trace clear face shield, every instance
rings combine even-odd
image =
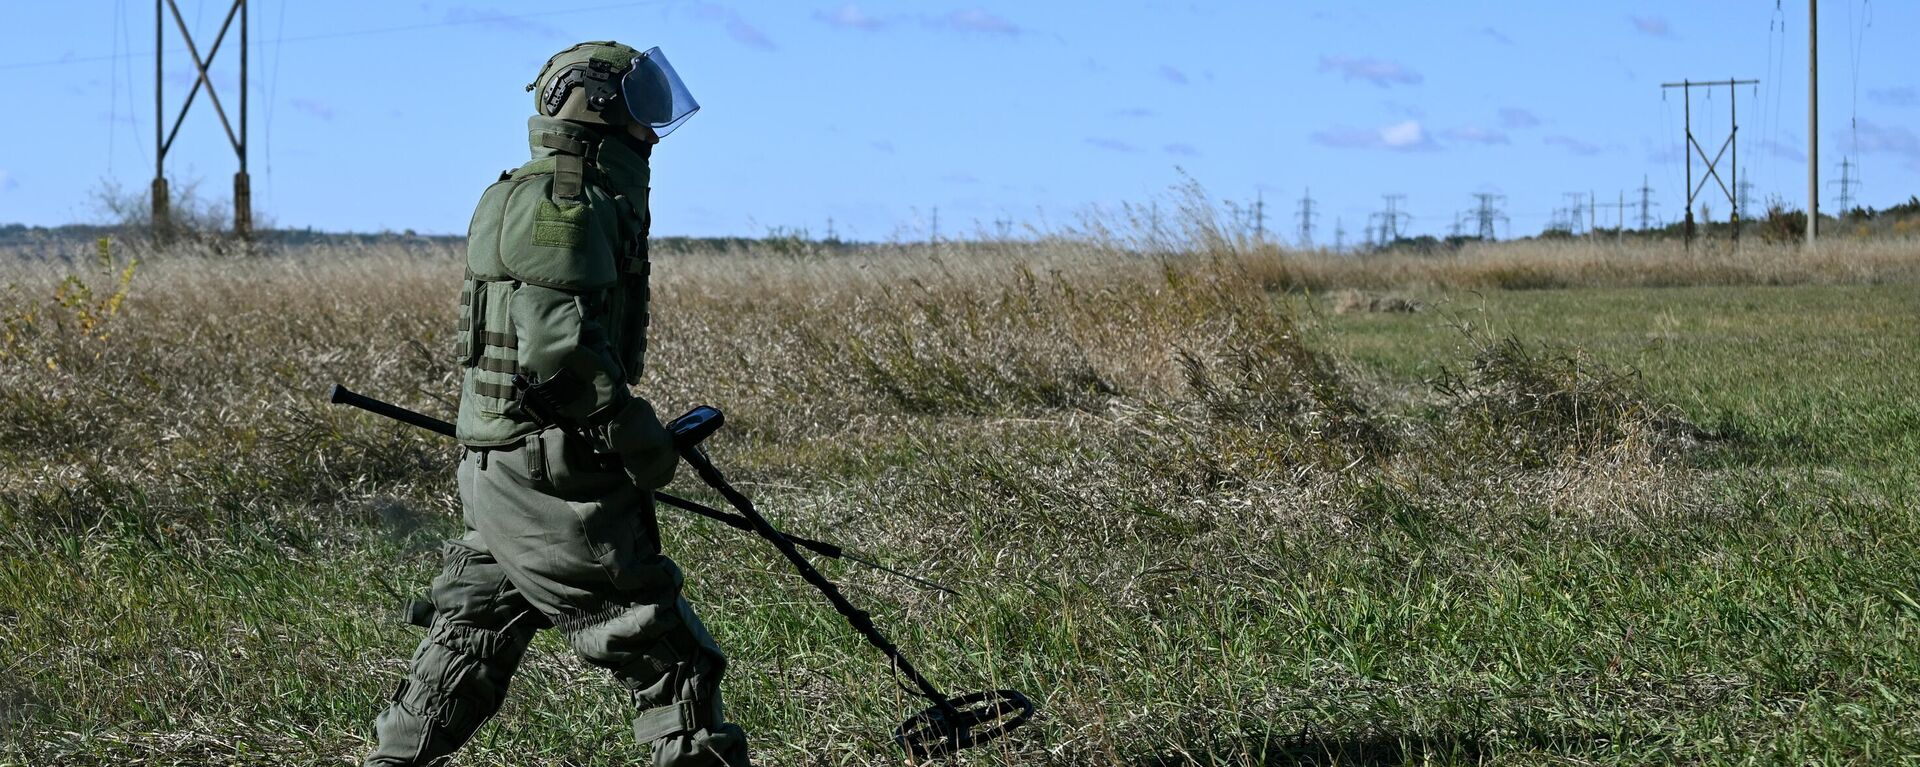
[[[630,69],[621,81],[621,97],[635,121],[650,126],[657,135],[663,138],[701,108],[658,46],[653,47],[632,60]]]

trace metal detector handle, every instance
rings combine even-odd
[[[448,422],[354,392],[336,383],[329,389],[329,403],[343,404],[380,415],[451,438],[455,437],[455,426]],[[685,510],[743,531],[754,532],[754,525],[743,517],[661,491],[654,491],[655,498],[664,504]],[[792,542],[829,558],[848,557],[839,545],[789,535]],[[717,409],[703,407],[675,420],[675,424],[704,409],[712,412],[713,427],[707,429],[701,438],[718,428],[722,419]]]
[[[347,405],[371,412],[452,438],[456,436],[455,426],[448,422],[356,393],[337,383],[331,386],[329,394],[330,403]]]
[[[948,697],[929,682],[885,635],[881,633],[867,612],[855,606],[798,551],[793,540],[782,533],[759,513],[750,499],[733,487],[698,446],[681,449],[681,455],[703,481],[720,494],[752,525],[753,531],[776,547],[795,568],[806,582],[826,597],[834,609],[865,639],[891,661],[901,674],[914,684],[920,694],[943,709],[948,708]]]
[[[934,704],[903,722],[895,732],[895,740],[914,756],[944,755],[990,741],[1028,722],[1034,714],[1034,707],[1024,694],[1011,689],[951,697],[934,687],[875,625],[869,613],[853,605],[832,581],[823,576],[797,549],[794,541],[781,533],[756,510],[751,500],[732,486],[697,445],[681,449],[681,456],[694,468],[701,479],[718,492],[752,524],[755,532],[773,544],[805,580],[830,601],[833,608],[867,641],[891,661],[896,671],[913,683],[919,694]]]

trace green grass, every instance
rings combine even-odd
[[[730,411],[714,455],[777,521],[955,585],[962,597],[925,592],[853,566],[824,565],[934,679],[956,690],[1011,686],[1031,692],[1045,713],[1016,740],[963,757],[963,764],[1887,764],[1920,759],[1920,516],[1914,462],[1920,395],[1920,296],[1908,285],[1433,292],[1421,314],[1338,314],[1320,297],[1270,295],[1242,277],[1262,263],[924,266],[895,255],[855,265],[719,257],[664,261],[649,392],[667,413],[707,400]],[[0,762],[5,764],[343,764],[365,751],[371,721],[420,635],[387,615],[435,571],[437,540],[456,531],[451,452],[433,438],[317,402],[332,379],[442,415],[451,379],[439,358],[458,266],[441,258],[386,254],[313,267],[161,265],[143,275],[104,339],[40,329],[9,342],[0,393],[15,417],[0,427]],[[878,659],[764,544],[666,511],[667,548],[690,573],[690,594],[732,659],[725,695],[764,764],[895,763],[888,730],[914,708]],[[543,635],[500,714],[460,756],[460,764],[626,764],[639,760],[614,684]]]

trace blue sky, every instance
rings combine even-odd
[[[1805,204],[1806,0],[1648,2],[968,2],[816,1],[297,2],[253,0],[251,165],[257,209],[282,226],[461,233],[481,188],[524,157],[525,85],[548,55],[578,40],[608,38],[665,49],[706,108],[659,147],[654,160],[656,234],[759,235],[779,226],[865,239],[923,238],[937,208],[943,234],[994,228],[996,221],[1061,225],[1088,211],[1152,199],[1189,175],[1216,196],[1244,203],[1263,196],[1272,230],[1291,236],[1299,197],[1309,186],[1318,203],[1317,240],[1330,242],[1337,219],[1354,242],[1385,194],[1403,194],[1411,232],[1445,233],[1478,192],[1502,193],[1514,235],[1536,232],[1578,191],[1609,202],[1650,180],[1658,218],[1682,212],[1681,100],[1658,86],[1669,79],[1761,78],[1740,90],[1741,158],[1756,197]],[[138,189],[153,175],[153,4],[144,1],[0,2],[0,72],[13,108],[0,130],[0,221],[49,225],[97,218],[87,194],[107,178]],[[1881,207],[1920,192],[1920,2],[1828,0],[1821,9],[1821,172],[1833,178],[1843,154],[1860,163],[1859,202]],[[169,174],[223,194],[235,165],[203,93],[169,159]],[[1727,131],[1727,89],[1694,95],[1695,127],[1711,154]],[[166,39],[168,122],[194,78],[183,42],[170,25]],[[203,52],[225,14],[222,0],[177,0]],[[212,68],[228,111],[237,109],[237,35]]]

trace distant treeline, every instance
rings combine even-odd
[[[75,224],[53,227],[15,224],[0,224],[0,247],[12,247],[17,249],[58,248],[88,243],[103,237],[134,239],[148,236],[144,229],[112,225]],[[254,240],[262,244],[296,246],[329,245],[368,245],[401,242],[432,243],[457,246],[465,241],[465,235],[420,234],[410,230],[399,232],[349,233],[321,231],[310,228],[261,230],[255,233]],[[837,239],[822,241],[796,239],[794,235],[777,233],[763,238],[736,237],[655,237],[651,247],[667,251],[749,249],[764,250],[770,245],[805,241],[813,248],[852,247],[861,244]]]

